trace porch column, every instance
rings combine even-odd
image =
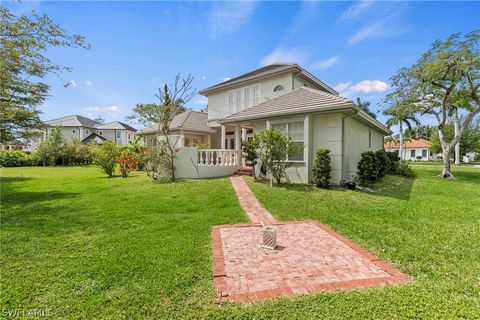
[[[241,128],[239,124],[235,125],[235,150],[237,158],[237,165],[240,165],[241,153]]]
[[[242,128],[241,131],[241,135],[242,133],[241,137],[242,141],[246,141],[247,139],[247,130],[246,128]],[[246,165],[245,158],[241,157],[241,164],[244,168]]]
[[[221,125],[221,149],[226,149],[225,141],[226,137],[226,127],[223,125]]]

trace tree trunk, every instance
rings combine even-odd
[[[443,167],[441,177],[444,178],[449,178],[453,179],[455,177],[450,173],[451,168],[449,156],[450,153],[448,149],[444,149],[442,153],[443,155]]]
[[[402,122],[400,122],[399,125],[400,126],[399,131],[399,144],[400,144],[399,148],[399,152],[400,160],[404,160],[405,158],[405,157],[403,153],[403,129]]]
[[[460,165],[460,143],[459,141],[456,145],[455,143],[455,165]],[[454,125],[454,135],[455,137],[458,136],[459,132],[458,113],[457,109],[455,112]]]

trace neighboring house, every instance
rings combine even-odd
[[[272,127],[288,134],[295,143],[303,146],[303,152],[290,155],[285,160],[291,164],[287,169],[287,182],[307,183],[312,181],[312,169],[316,150],[321,147],[329,148],[332,162],[332,183],[337,183],[357,172],[357,164],[363,151],[383,149],[383,136],[390,134],[390,130],[381,123],[364,112],[350,100],[339,96],[336,91],[296,64],[273,64],[239,76],[200,91],[200,93],[208,98],[208,114],[190,111],[176,117],[175,133],[179,141],[176,162],[177,176],[182,177],[208,177],[232,174],[238,169],[241,163],[241,141],[248,139],[254,134]],[[201,134],[207,140],[210,149],[186,148],[196,144],[188,139],[191,132]],[[141,131],[147,144],[155,143],[148,139],[147,135],[154,136],[159,133],[154,126]],[[196,124],[188,129],[184,126],[195,113]]]
[[[188,111],[175,116],[170,125],[170,134],[169,139],[175,144],[177,148],[186,147],[190,147],[200,145],[211,145],[211,137],[216,135],[217,130],[207,126],[208,115],[204,112]],[[136,135],[142,137],[145,145],[151,147],[155,146],[157,142],[165,139],[161,133],[157,124],[143,129],[137,132]]]
[[[431,154],[430,149],[431,143],[427,140],[423,139],[413,140],[415,139],[409,139],[404,141],[404,150],[402,158],[403,160],[424,161],[434,160],[436,158]],[[389,141],[384,144],[384,149],[387,151],[395,151],[399,152],[400,146],[399,141]]]
[[[67,140],[76,139],[84,143],[94,142],[99,143],[103,143],[103,141],[108,140],[117,144],[126,144],[131,141],[134,141],[135,137],[136,129],[124,123],[118,121],[102,124],[88,118],[78,115],[73,115],[47,121],[44,122],[45,128],[41,134],[38,137],[31,140],[28,145],[27,151],[35,151],[40,143],[48,138],[55,128],[59,127],[63,135]]]

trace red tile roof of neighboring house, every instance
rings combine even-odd
[[[404,143],[405,148],[430,148],[431,144],[428,140],[422,139],[416,140],[412,139],[410,140],[405,140]],[[396,141],[390,141],[385,143],[384,146],[385,149],[398,149],[399,147],[399,142],[398,140]]]

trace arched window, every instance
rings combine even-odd
[[[281,85],[277,85],[274,89],[273,91],[276,92],[284,90],[284,87]]]

